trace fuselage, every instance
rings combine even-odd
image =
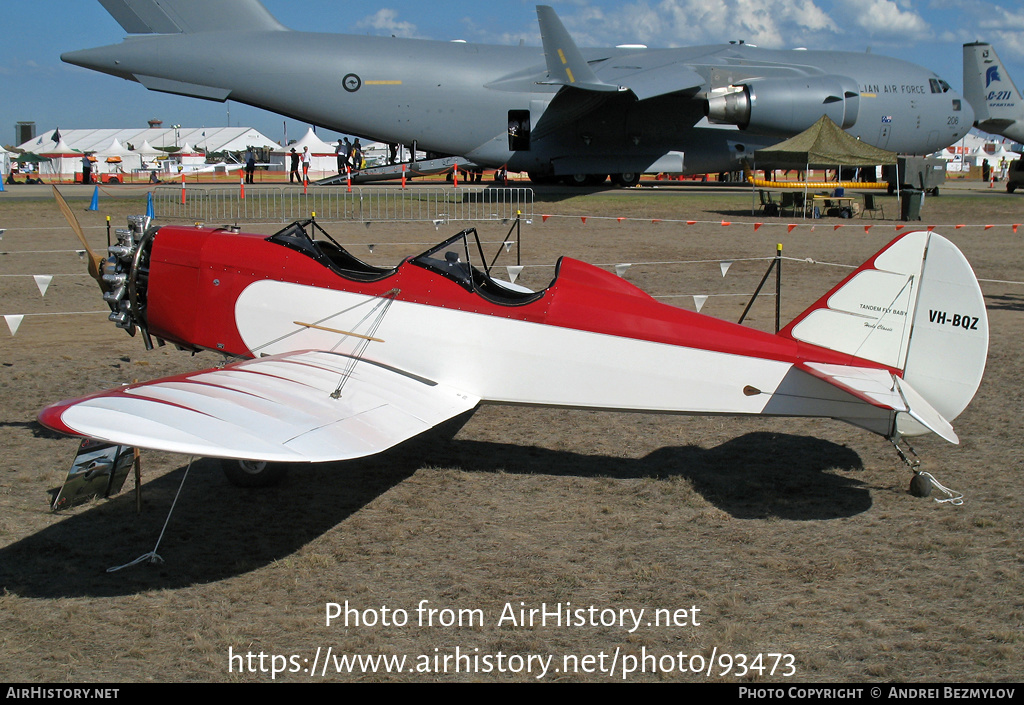
[[[840,86],[841,123],[850,134],[870,144],[900,153],[927,154],[952,144],[969,130],[974,120],[970,105],[930,71],[910,63],[866,53],[767,50],[745,45],[708,46],[661,50],[628,48],[582,50],[590,66],[628,69],[631,62],[663,66],[675,64],[702,77],[702,89],[669,86],[658,96],[639,101],[632,92],[596,93],[546,83],[545,57],[541,48],[282,31],[242,31],[132,36],[120,44],[63,54],[64,61],[143,83],[150,89],[216,100],[235,100],[328,128],[383,141],[417,145],[420,150],[467,157],[480,165],[555,174],[642,171],[661,165],[665,171],[706,172],[732,169],[756,150],[798,133],[834,108],[831,86]],[[711,93],[736,85],[752,87],[757,93],[746,125],[711,124],[705,116]]]
[[[783,336],[773,335],[657,302],[649,295],[615,275],[579,261],[563,258],[549,288],[532,294],[491,287],[491,293],[467,287],[424,262],[444,263],[444,259],[411,258],[393,269],[346,276],[308,255],[265,237],[217,230],[165,226],[155,234],[148,259],[146,316],[149,334],[189,348],[213,350],[243,358],[316,350],[357,358],[456,389],[486,402],[668,413],[734,413],[840,417],[884,435],[891,424],[890,412],[834,391],[818,396],[779,394],[778,390],[794,388],[796,374],[807,384],[818,384],[793,369],[800,364],[864,365],[887,371],[886,366]]]

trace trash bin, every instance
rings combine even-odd
[[[917,189],[907,189],[901,192],[901,220],[905,221],[916,220],[921,220],[921,210],[924,198],[924,191]]]

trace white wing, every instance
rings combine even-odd
[[[380,452],[477,406],[479,398],[393,368],[324,351],[306,351],[261,358],[203,371],[142,383],[52,405],[40,414],[40,422],[56,431],[129,445],[191,455],[285,462],[319,462],[357,458]],[[340,384],[340,397],[331,397]]]

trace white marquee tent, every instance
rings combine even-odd
[[[271,169],[277,171],[290,169],[289,158],[292,147],[301,155],[304,147],[308,147],[311,156],[310,163],[310,172],[317,174],[318,178],[324,175],[337,173],[337,166],[336,143],[332,144],[320,140],[311,127],[302,138],[284,148],[278,147],[271,152]]]
[[[17,146],[22,150],[39,154],[62,153],[66,150],[68,154],[91,152],[97,155],[96,169],[101,173],[154,168],[156,158],[176,150],[162,148],[187,147],[178,163],[205,162],[205,153],[220,152],[243,152],[249,147],[276,149],[278,144],[253,128],[243,127],[206,127],[196,128],[171,128],[77,129],[59,130],[60,143],[55,143],[52,138],[57,130],[44,130],[36,138]],[[80,155],[77,162],[62,158],[59,163],[50,167],[55,174],[69,174],[81,171]]]

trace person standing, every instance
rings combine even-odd
[[[292,146],[290,153],[290,160],[289,183],[297,181],[301,182],[298,171],[300,158],[295,148]]]
[[[254,184],[255,156],[253,149],[250,147],[247,152],[245,158],[245,184]]]
[[[82,183],[86,185],[91,184],[91,172],[92,168],[91,161],[87,153],[82,156]]]
[[[303,178],[303,182],[308,184],[309,180],[308,174],[311,161],[311,157],[308,146],[304,146],[301,158],[302,162]]]
[[[348,151],[341,138],[339,138],[337,142],[336,151],[337,169],[339,177],[344,173],[347,165]]]
[[[357,137],[352,145],[352,167],[354,170],[358,170],[362,168],[363,158],[361,145],[359,137],[358,139]]]

